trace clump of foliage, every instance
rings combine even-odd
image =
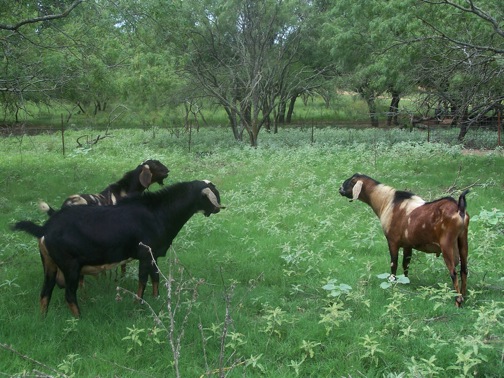
[[[67,130],[67,154],[62,156],[60,134],[2,138],[0,152],[7,173],[1,176],[0,225],[6,232],[0,233],[0,372],[13,377],[42,372],[54,376],[120,375],[125,376],[220,376],[243,375],[286,376],[427,376],[466,375],[498,376],[502,370],[504,320],[502,247],[504,243],[499,209],[504,200],[502,189],[504,156],[498,151],[484,156],[462,153],[461,147],[425,142],[424,135],[418,131],[317,129],[313,140],[307,130],[291,129],[266,135],[257,148],[229,140],[226,130],[204,128],[193,134],[189,151],[187,133],[160,128],[154,133],[150,130],[115,130],[112,136],[84,149],[74,147],[83,130]],[[88,280],[81,291],[83,319],[72,321],[61,291],[55,290],[47,318],[38,317],[38,299],[42,273],[35,239],[7,230],[14,220],[31,219],[42,223],[47,217],[36,209],[39,198],[57,207],[70,193],[97,192],[146,158],[157,158],[171,169],[166,184],[193,179],[211,179],[219,188],[225,209],[214,217],[195,216],[184,227],[165,258],[158,259],[159,269],[165,276],[159,299],[146,295],[144,304],[136,303],[128,293],[136,291],[136,262],[129,265],[126,277],[115,274]],[[451,281],[442,260],[433,255],[413,253],[408,283],[389,282],[380,275],[389,268],[389,255],[379,222],[366,206],[350,203],[337,192],[341,182],[355,172],[368,173],[377,179],[415,192],[428,201],[469,186],[468,211],[473,216],[469,231],[469,293],[461,310],[454,307]]]

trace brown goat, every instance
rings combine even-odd
[[[379,218],[388,243],[391,261],[391,279],[395,280],[398,264],[398,250],[403,247],[403,265],[404,275],[408,277],[408,269],[413,249],[428,253],[442,254],[452,280],[455,291],[459,294],[456,299],[456,305],[460,307],[466,294],[468,243],[467,239],[469,220],[469,216],[466,210],[466,198],[467,190],[462,193],[457,201],[451,197],[446,197],[430,202],[426,202],[412,193],[404,191],[399,191],[383,184],[367,176],[359,174],[355,174],[345,181],[339,190],[340,194],[352,200],[360,200],[370,206]],[[456,268],[460,260],[461,267],[461,288],[459,285]]]

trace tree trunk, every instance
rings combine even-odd
[[[262,111],[263,116],[264,120],[264,125],[267,131],[270,132],[271,132],[271,118],[270,113],[271,115],[271,107],[269,101],[265,99],[263,102]]]
[[[367,103],[370,116],[371,126],[374,127],[379,127],[379,121],[376,109],[376,105],[375,101],[374,96],[369,96],[366,100]]]
[[[399,125],[398,120],[398,114],[400,98],[400,94],[396,91],[392,91],[392,98],[391,102],[387,116],[387,126],[391,126],[393,122],[395,126]]]
[[[245,128],[248,134],[249,138],[250,146],[255,147],[259,146],[258,145],[258,139],[259,129],[255,123],[254,124],[250,124],[250,122]]]
[[[368,107],[371,125],[373,127],[379,127],[379,122],[377,112],[376,110],[375,95],[374,91],[366,85],[362,85],[357,89],[360,96],[366,103]]]
[[[235,111],[230,107],[224,104],[224,108],[227,114],[233,134],[234,138],[239,141],[243,139],[238,129],[238,124],[236,111]]]
[[[296,94],[290,97],[289,107],[287,112],[286,121],[287,124],[290,124],[292,120],[292,115],[294,110],[296,99],[298,98],[298,94]]]
[[[284,124],[285,122],[286,105],[286,101],[285,99],[281,99],[279,102],[278,107],[278,111],[277,116],[276,123]]]
[[[467,133],[469,128],[468,115],[468,110],[466,106],[464,110],[462,113],[457,114],[456,118],[453,119],[452,125],[453,127],[453,123],[456,122],[460,125],[460,129],[459,134],[457,140],[462,143]]]

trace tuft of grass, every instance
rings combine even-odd
[[[83,130],[66,131],[67,151],[63,157],[59,134],[2,138],[0,142],[1,173],[0,218],[0,304],[0,373],[9,376],[44,374],[54,376],[177,376],[268,376],[428,376],[465,375],[498,376],[503,371],[502,352],[504,345],[504,265],[501,258],[504,242],[500,215],[504,210],[502,152],[498,150],[484,154],[468,154],[459,146],[425,142],[425,135],[416,131],[384,130],[316,129],[314,141],[307,129],[290,129],[263,135],[258,149],[231,140],[229,130],[203,128],[191,136],[192,147],[188,150],[188,135],[169,128],[114,130],[112,136],[85,148],[74,147]],[[87,280],[78,294],[83,316],[79,321],[71,318],[61,290],[55,289],[47,318],[39,317],[38,298],[43,276],[35,239],[7,229],[12,222],[27,218],[42,223],[47,217],[36,208],[40,198],[57,208],[68,194],[99,191],[147,158],[160,159],[171,171],[166,183],[197,179],[210,179],[217,185],[227,209],[209,218],[195,215],[183,228],[166,257],[159,259],[159,269],[168,278],[158,300],[146,294],[146,304],[135,303],[127,292],[136,290],[136,263],[130,264],[125,278],[115,274]],[[411,190],[427,200],[458,193],[469,186],[468,211],[473,217],[469,234],[469,294],[462,309],[454,308],[451,281],[441,258],[415,251],[408,283],[383,287],[380,275],[390,267],[387,246],[377,218],[363,203],[349,201],[338,194],[340,184],[357,170],[400,189]],[[180,294],[176,303],[169,293],[169,286]],[[86,129],[92,137],[100,132]]]

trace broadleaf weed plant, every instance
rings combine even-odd
[[[143,346],[143,342],[141,339],[141,335],[145,333],[145,329],[141,328],[141,329],[136,327],[136,325],[131,326],[133,327],[127,327],[128,331],[128,335],[122,338],[122,340],[130,341],[129,346],[127,350],[128,353],[132,351],[134,348]]]
[[[327,337],[334,329],[340,327],[341,323],[346,322],[350,320],[352,316],[352,310],[348,308],[345,308],[345,303],[338,299],[333,302],[328,302],[327,306],[323,307],[323,313],[319,315],[320,317],[319,324],[323,324],[325,328],[326,332]]]
[[[371,365],[378,366],[381,356],[385,355],[385,351],[380,348],[380,344],[377,340],[377,335],[372,335],[367,334],[360,338],[362,341],[358,344],[363,348],[364,352],[361,356],[361,358],[368,362]]]
[[[344,294],[348,294],[352,289],[350,285],[342,283],[338,284],[337,283],[337,279],[329,279],[326,284],[321,288],[326,291],[328,297],[338,297]]]
[[[382,315],[383,320],[381,334],[384,335],[390,335],[397,337],[412,331],[403,331],[411,327],[411,322],[404,313],[403,308],[405,306],[406,298],[405,294],[397,290],[392,290],[392,296],[388,299],[388,303],[385,307],[385,311]]]
[[[292,324],[295,320],[291,314],[284,310],[279,307],[273,307],[266,303],[263,310],[262,318],[265,324],[261,331],[271,336],[275,336],[281,338],[285,335],[286,331],[286,326]]]
[[[480,222],[486,226],[494,229],[499,232],[504,232],[504,211],[500,210],[496,208],[491,209],[493,210],[481,210],[479,214],[475,215],[471,218],[471,222]]]
[[[67,355],[65,359],[58,365],[58,369],[64,373],[64,376],[69,377],[71,378],[76,376],[75,368],[75,364],[80,360],[83,359],[77,354],[72,354],[74,353]]]
[[[434,354],[428,358],[418,358],[413,355],[407,363],[406,363],[410,376],[415,377],[433,377],[442,376],[446,373],[445,369],[441,367],[436,365],[437,358]]]
[[[447,283],[439,283],[435,286],[421,287],[418,290],[420,298],[429,300],[434,303],[434,311],[440,307],[445,306],[449,303],[453,303],[454,299],[459,294]]]
[[[5,137],[0,141],[2,175],[0,253],[0,332],[4,346],[0,348],[0,374],[7,376],[38,375],[34,367],[56,377],[65,373],[56,367],[64,361],[69,376],[176,376],[174,362],[176,356],[180,376],[323,376],[438,377],[468,375],[494,377],[503,375],[502,307],[504,235],[499,230],[499,213],[483,213],[503,210],[504,195],[502,191],[504,157],[500,151],[482,156],[440,143],[425,143],[425,131],[351,130],[335,127],[315,128],[313,144],[306,131],[282,127],[277,134],[263,134],[257,149],[231,140],[227,129],[203,128],[192,136],[191,152],[187,152],[187,136],[181,128],[179,137],[163,126],[154,132],[150,124],[147,130],[113,130],[114,138],[105,139],[88,150],[74,153],[70,143],[83,134],[82,130],[67,130],[67,155],[63,159],[59,147],[60,135],[25,136],[22,146],[15,138]],[[167,286],[161,287],[162,297],[152,302],[148,292],[142,306],[113,301],[109,284],[90,279],[81,300],[85,310],[82,320],[69,322],[62,293],[55,290],[53,304],[47,317],[39,320],[37,301],[41,278],[39,254],[33,239],[6,231],[14,220],[31,219],[41,224],[46,218],[36,210],[38,197],[57,206],[68,194],[97,192],[148,157],[159,159],[172,170],[166,183],[207,178],[215,182],[228,209],[212,222],[197,216],[182,229],[174,246],[184,252],[175,256],[172,250],[159,263],[172,284],[171,314],[166,307]],[[349,203],[337,193],[342,181],[358,171],[403,190],[412,190],[428,201],[440,197],[455,183],[454,193],[472,184],[467,208],[472,217],[469,229],[469,293],[462,309],[454,309],[450,278],[442,261],[433,254],[415,253],[411,268],[411,285],[396,284],[383,291],[376,277],[388,264],[386,241],[375,216],[364,206]],[[130,267],[120,285],[127,288],[136,286],[135,267]],[[135,326],[141,346],[127,337]],[[254,297],[244,295],[251,283],[254,279]],[[340,283],[353,287],[346,293],[341,290]],[[337,277],[328,291],[321,287]],[[174,327],[170,337],[170,317],[174,318]],[[70,354],[80,358],[71,366]],[[238,295],[247,297],[235,304]],[[35,366],[33,360],[45,361]]]

